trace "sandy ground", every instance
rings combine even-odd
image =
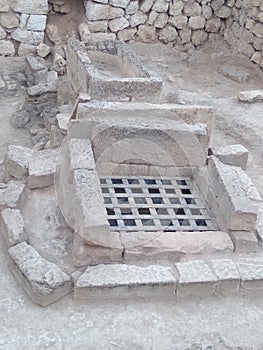
[[[0,239],[0,349],[8,350],[17,349],[115,349],[190,350],[263,349],[263,296],[259,294],[244,295],[172,301],[124,302],[119,301],[91,303],[77,303],[69,296],[44,309],[32,304],[8,270],[5,249],[2,237]],[[212,136],[211,145],[224,145],[238,142],[247,146],[250,151],[248,172],[263,195],[262,167],[263,103],[249,105],[236,102],[237,91],[262,88],[263,73],[243,57],[233,56],[222,43],[214,43],[207,46],[201,51],[190,55],[172,50],[160,45],[147,46],[139,44],[132,45],[154,67],[158,69],[165,80],[162,101],[207,105],[214,106],[216,110],[215,130]],[[0,155],[3,156],[6,145],[15,143],[30,146],[30,139],[28,130],[14,130],[9,123],[10,117],[23,103],[26,94],[17,87],[3,89],[0,98]],[[0,59],[0,76],[5,81],[10,81],[10,75],[23,71],[23,60]],[[246,77],[244,81],[239,83],[223,75],[222,67],[235,67],[237,76]],[[47,202],[43,202],[46,211]]]

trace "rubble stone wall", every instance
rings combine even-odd
[[[263,51],[262,47],[263,37],[263,0],[78,0],[84,2],[89,30],[95,36],[106,35],[110,38],[129,42],[133,40],[141,41],[146,43],[159,41],[185,49],[197,48],[208,40],[215,40],[221,35],[236,51],[245,55],[263,68]],[[48,12],[50,11],[61,14],[70,12],[70,0],[0,0],[0,55],[8,56],[29,54],[30,50],[34,51],[35,46],[43,41]]]
[[[16,54],[22,55],[27,52],[32,48],[43,42],[46,25],[48,10],[48,0],[0,0],[0,56],[13,56]]]
[[[232,15],[226,23],[226,29],[224,33],[225,39],[236,51],[245,55],[248,57],[254,62],[258,64],[263,68],[263,0],[236,0],[232,9]]]

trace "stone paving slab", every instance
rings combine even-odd
[[[172,273],[172,269],[168,267],[154,265],[143,267],[132,265],[124,265],[117,264],[113,265],[106,265],[90,266],[79,278],[76,283],[74,294],[76,299],[80,299],[93,300],[118,298],[116,299],[130,298],[155,297],[160,298],[174,297],[176,286],[176,276]]]
[[[52,303],[71,292],[72,288],[71,278],[56,265],[48,261],[42,257],[40,255],[33,247],[24,242],[8,249],[9,259],[9,265],[12,272],[18,281],[32,300],[33,302],[42,306],[48,305]]]

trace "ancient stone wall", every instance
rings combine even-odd
[[[48,4],[47,0],[0,0],[0,55],[5,56],[13,56],[17,53],[23,55],[45,40],[44,39],[44,33],[46,26],[48,8]]]
[[[245,55],[248,57],[254,62],[258,64],[263,68],[263,0],[236,0],[232,9],[232,16],[227,20],[225,34],[224,32],[225,39],[236,51]]]
[[[208,40],[215,40],[221,35],[236,51],[245,55],[263,68],[262,48],[263,36],[263,0],[95,0],[77,0],[83,1],[86,9],[87,24],[91,33],[99,38],[102,33],[110,38],[129,42],[135,40],[148,43],[159,41],[186,49],[197,48]],[[43,41],[48,11],[61,14],[70,12],[70,0],[0,0],[0,55],[11,56],[16,54],[23,55],[27,54]]]

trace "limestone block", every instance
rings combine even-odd
[[[148,17],[148,21],[147,19],[146,23],[151,26],[154,22],[158,16],[158,12],[154,11],[151,11]]]
[[[58,125],[61,130],[68,131],[70,126],[71,114],[69,113],[58,113],[56,116],[57,122],[58,120]]]
[[[254,232],[240,231],[232,231],[231,230],[230,235],[234,244],[235,249],[233,250],[237,253],[243,254],[250,253],[257,253],[258,249],[258,245],[256,236]]]
[[[129,3],[131,1],[129,0],[109,0],[109,3],[111,6],[123,8],[125,9]]]
[[[180,297],[198,296],[201,297],[212,295],[216,292],[218,278],[211,270],[207,263],[201,260],[197,260],[195,261],[182,262],[175,264],[175,265],[179,273],[179,277],[177,287],[177,296]]]
[[[106,20],[103,20],[99,21],[88,21],[87,26],[90,32],[89,35],[87,31],[85,34],[84,30],[81,35],[81,39],[84,43],[88,43],[90,39],[90,33],[102,32],[102,33],[106,33],[108,28],[108,21]],[[81,33],[80,29],[79,32]]]
[[[190,28],[190,29],[195,30],[204,28],[206,22],[204,17],[202,16],[193,16],[189,18],[189,22],[188,24]]]
[[[221,21],[218,17],[214,16],[212,17],[206,21],[205,28],[206,31],[210,33],[218,33],[221,27]]]
[[[237,268],[239,272],[241,279],[241,288],[245,289],[246,290],[255,290],[259,289],[262,290],[263,288],[263,262],[262,258],[245,258],[243,259],[239,259],[235,260]]]
[[[244,170],[246,169],[248,158],[248,154],[249,152],[247,148],[240,144],[236,144],[234,145],[224,146],[220,147],[216,147],[211,149],[212,154],[217,158],[223,163],[226,164],[240,167]]]
[[[136,32],[137,34],[137,29],[135,28],[127,28],[123,30],[122,30],[117,33],[117,36],[118,40],[125,41],[133,40],[135,37]],[[139,33],[138,34],[139,36]]]
[[[29,160],[33,157],[34,153],[35,152],[31,149],[21,146],[10,145],[8,147],[5,159],[5,166],[7,171],[9,175],[17,179],[21,179],[28,174]]]
[[[125,259],[127,262],[144,261],[156,261],[156,259],[160,259],[172,261],[177,261],[184,256],[197,256],[201,254],[221,254],[233,252],[233,244],[228,234],[224,232],[214,231],[207,231],[205,232],[167,232],[163,233],[151,232],[142,233],[138,232],[121,233],[121,239],[122,243],[125,248]]]
[[[162,29],[160,28],[163,28],[165,26],[168,20],[168,15],[165,13],[159,13],[155,21],[154,22],[154,27]]]
[[[5,40],[0,40],[0,56],[14,56],[15,54],[15,49],[14,45],[11,41]]]
[[[140,9],[141,11],[145,13],[150,11],[153,5],[154,1],[155,0],[144,0],[141,2]]]
[[[211,7],[207,5],[203,5],[202,8],[202,14],[206,20],[210,19],[212,17],[213,13],[212,9]]]
[[[72,286],[71,278],[56,265],[43,258],[33,247],[24,242],[10,248],[8,252],[9,256],[9,262],[11,271],[34,303],[44,306],[51,304],[71,292]]]
[[[35,57],[32,55],[28,55],[26,58],[26,62],[27,62],[32,72],[36,72],[42,70],[47,71],[47,68],[46,63],[44,59],[40,57]]]
[[[11,32],[11,38],[19,42],[26,44],[35,45],[39,45],[42,41],[43,43],[44,36],[44,32],[38,32],[30,31],[24,28],[18,28]]]
[[[49,150],[45,150],[36,152],[35,156],[29,162],[29,174],[27,184],[30,189],[47,187],[54,183],[54,177],[56,170],[57,153],[58,153],[56,149],[51,149]]]
[[[197,47],[204,43],[207,39],[208,38],[208,34],[205,31],[201,29],[200,29],[192,32],[192,35],[191,40],[194,46],[195,45]]]
[[[26,56],[31,55],[35,53],[37,48],[36,47],[35,45],[25,44],[21,43],[19,46],[18,51],[18,55],[21,56]]]
[[[70,139],[68,142],[68,149],[69,155],[70,169],[73,175],[74,170],[79,169],[95,170],[95,162],[92,148],[91,141],[87,139]]]
[[[147,298],[174,297],[176,286],[176,279],[171,268],[167,267],[154,265],[143,267],[132,265],[127,265],[115,264],[113,265],[106,265],[90,266],[79,278],[76,283],[74,295],[76,299],[83,300],[110,299]]]
[[[180,167],[189,166],[197,166],[205,163],[206,159],[206,153],[207,135],[205,126],[202,124],[191,125],[180,122],[169,120],[169,123],[165,122],[155,122],[149,125],[145,119],[138,117],[137,122],[123,123],[109,123],[105,122],[95,126],[92,129],[92,141],[94,154],[96,162],[128,163],[139,164],[144,164],[158,166],[176,166]]]
[[[12,9],[16,12],[27,14],[36,14],[38,15],[43,14],[47,14],[48,12],[48,1],[46,0],[27,0],[26,2],[23,0],[15,0],[12,5]]]
[[[257,190],[248,176],[241,168],[227,165],[222,163],[212,155],[209,161],[208,170],[209,186],[216,200],[219,210],[214,213],[218,224],[221,229],[224,229],[236,231],[247,231],[254,232],[257,216],[258,208],[262,200]]]
[[[11,208],[17,208],[22,204],[25,187],[25,185],[19,182],[17,182],[12,180],[6,184],[1,184],[0,189],[0,210],[2,210],[8,207]]]
[[[178,29],[180,29],[184,28],[187,24],[188,20],[187,16],[182,15],[178,15],[176,16],[172,16],[170,17],[168,22]]]
[[[113,32],[116,32],[123,29],[128,27],[129,25],[129,23],[127,19],[123,17],[118,18],[114,19],[113,19],[108,22],[109,29]]]
[[[182,11],[184,7],[184,2],[181,0],[177,1],[170,2],[169,7],[169,15],[174,16],[183,14],[182,13]]]
[[[12,29],[18,27],[19,23],[19,19],[17,15],[16,14],[12,12],[7,12],[9,13],[1,13],[0,16],[0,22],[2,26],[8,29]]]
[[[46,27],[47,16],[43,15],[30,15],[27,24],[27,28],[28,30],[37,31],[44,31]]]
[[[183,14],[187,16],[197,16],[201,15],[202,9],[201,5],[196,2],[185,2],[183,10]]]
[[[114,263],[124,261],[122,256],[123,252],[123,248],[119,237],[119,233],[112,234],[113,240],[110,245],[104,246],[93,243],[86,240],[80,236],[75,232],[74,235],[73,251],[72,252],[74,265],[77,267],[92,265]]]
[[[10,6],[10,2],[5,0],[0,0],[0,12],[9,12]]]
[[[160,12],[167,12],[169,5],[169,3],[165,0],[156,0],[153,5],[152,8],[153,11]]]
[[[75,220],[76,224],[75,231],[82,237],[91,242],[94,242],[98,244],[107,245],[110,238],[109,224],[107,219],[107,215],[101,190],[99,178],[97,172],[94,170],[78,169],[74,171],[73,186],[73,191],[75,198],[75,204],[78,209],[75,214]]]
[[[167,25],[166,27],[162,29],[159,33],[159,40],[167,44],[168,43],[174,41],[178,37],[178,33],[176,29],[172,26],[171,25]]]
[[[27,240],[27,233],[26,235],[24,220],[20,210],[16,209],[13,209],[7,208],[1,211],[1,229],[7,243],[8,247],[10,247]]]
[[[110,5],[109,9],[108,18],[109,20],[112,19],[124,16],[124,10],[122,8],[112,7]]]
[[[139,1],[137,0],[133,1],[135,0],[131,1],[130,2],[126,8],[125,12],[127,16],[128,15],[131,15],[137,12],[139,8]]]
[[[239,101],[251,103],[259,101],[263,101],[263,90],[253,90],[251,91],[245,91],[239,92],[238,97]]]
[[[240,283],[240,277],[239,272],[236,265],[233,260],[229,259],[220,259],[216,260],[212,260],[208,262],[208,264],[213,272],[217,277],[218,279],[218,283],[217,287],[216,292],[225,294],[230,293],[238,292],[239,291]]]
[[[156,31],[155,27],[147,25],[140,25],[138,28],[138,30],[137,35],[140,40],[147,43],[147,42],[151,42],[155,40],[156,32]]]
[[[135,14],[131,15],[130,19],[129,20],[131,28],[135,27],[141,24],[144,24],[145,23],[147,19],[147,15],[145,14],[141,11],[137,11]]]
[[[225,19],[231,16],[231,13],[232,11],[230,7],[224,5],[220,7],[219,8],[214,10],[215,15],[220,18]]]

